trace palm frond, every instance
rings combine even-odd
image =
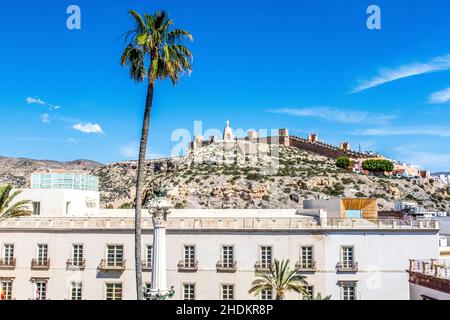
[[[249,294],[259,295],[263,291],[270,290],[276,294],[276,300],[283,300],[287,292],[292,291],[301,294],[307,294],[306,288],[308,284],[305,277],[298,274],[298,268],[291,269],[289,265],[291,261],[287,260],[279,261],[275,260],[274,264],[270,266],[269,273],[259,274],[256,275],[256,279],[252,282],[252,286],[249,291]]]
[[[1,187],[0,188],[0,218],[6,218],[26,216],[30,215],[31,213],[28,208],[29,201],[25,200],[18,201],[15,203],[13,203],[14,199],[21,193],[20,189],[11,193],[12,189],[13,189],[11,185],[6,185]]]
[[[131,9],[130,13],[136,21],[136,25],[135,29],[126,33],[127,38],[131,36],[131,41],[122,53],[121,62],[121,66],[128,66],[130,70],[130,77],[137,81],[141,81],[148,76],[149,81],[170,79],[174,86],[185,73],[191,74],[192,70],[193,55],[187,47],[180,43],[184,40],[188,40],[192,41],[193,37],[189,32],[181,29],[176,29],[170,30],[173,23],[166,11],[159,11],[153,14],[147,14],[141,15]],[[145,66],[145,60],[150,61],[147,69]]]

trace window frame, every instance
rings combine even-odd
[[[12,279],[0,279],[0,295],[2,295],[5,290],[5,299],[2,301],[9,301],[13,300],[14,282],[14,280]],[[0,301],[2,300],[0,296]]]
[[[72,264],[75,266],[80,266],[83,264],[84,258],[84,252],[85,252],[84,248],[84,244],[80,243],[73,243],[71,249],[71,254]],[[75,248],[77,247],[81,247],[81,257],[76,257],[76,252]],[[79,251],[78,254],[79,256]]]
[[[340,261],[341,265],[345,268],[352,268],[356,260],[355,257],[355,249],[354,245],[344,245],[340,247]],[[347,252],[347,257],[343,254],[349,249],[351,249],[351,260],[348,260],[348,254]]]
[[[221,300],[226,301],[231,301],[235,300],[235,286],[234,284],[224,283],[220,285],[220,296]],[[231,287],[231,300],[228,296],[226,300],[225,297],[225,295],[229,296],[230,294],[229,288],[230,289]],[[225,294],[225,290],[227,286],[227,291]]]
[[[269,245],[260,245],[259,248],[259,257],[260,263],[262,268],[270,268],[274,261],[274,251],[273,246]],[[263,259],[263,253],[268,247],[270,250],[270,261],[263,261],[266,260],[268,259]]]
[[[106,266],[111,267],[122,267],[124,264],[125,258],[124,260],[125,250],[125,245],[123,244],[107,244],[105,249],[106,251],[105,255],[106,257],[105,262],[106,260]],[[109,251],[110,247],[114,247],[114,252],[113,261],[112,265],[110,262],[109,255]],[[118,260],[117,257],[117,248],[120,247],[121,247],[122,255],[121,260]]]
[[[42,243],[38,244],[37,243],[36,260],[36,261],[38,265],[46,265],[48,260],[49,260],[49,248],[48,244]],[[45,249],[44,251],[43,249],[41,253],[41,247],[42,249],[46,248]]]
[[[183,256],[182,254],[183,259],[182,259],[184,267],[189,267],[187,268],[195,267],[196,261],[196,255],[197,251],[196,249],[196,245],[190,244],[184,244],[182,248]],[[189,257],[187,260],[186,257],[186,249],[188,248],[193,248],[193,257],[190,257],[191,256],[189,253]],[[192,258],[192,261],[190,261],[191,259]]]
[[[72,281],[70,286],[69,299],[69,300],[74,301],[79,301],[83,300],[83,284],[82,282]],[[75,292],[75,296],[74,294],[74,290],[76,290]],[[79,299],[78,297],[79,294]]]
[[[223,267],[227,268],[231,268],[233,267],[236,260],[235,259],[235,246],[233,245],[221,245],[221,255],[220,260]],[[230,249],[231,247],[231,259],[229,259],[229,256],[226,260],[225,257],[225,252],[227,252],[226,249]]]
[[[32,201],[32,216],[41,216],[41,202],[39,201]]]
[[[13,243],[4,243],[2,247],[2,257],[4,260],[5,264],[11,264],[14,259],[15,255],[15,244]],[[12,251],[11,249],[7,250],[7,248],[12,248]],[[7,254],[8,252],[8,256]]]
[[[262,290],[260,294],[260,300],[265,301],[270,301],[274,299],[273,296],[273,290]]]
[[[196,284],[194,283],[183,283],[182,286],[182,295],[183,293],[182,300],[185,301],[195,301],[196,299]],[[192,295],[192,299],[190,298],[187,299],[186,296],[186,287],[188,286],[192,287],[192,293],[190,288],[189,291],[188,295]]]
[[[105,301],[122,301],[124,296],[123,283],[121,282],[106,282],[104,285],[104,295]],[[113,286],[112,290],[113,294],[112,299],[108,299],[108,286]],[[117,286],[120,286],[120,299],[117,299],[116,296],[117,290]]]
[[[300,262],[302,267],[305,268],[309,269],[313,268],[314,262],[314,246],[312,245],[301,245],[300,248]],[[310,259],[309,261],[304,259],[305,255],[304,249],[310,249]]]

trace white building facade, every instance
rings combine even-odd
[[[397,225],[392,221],[369,223],[343,221],[330,223],[309,218],[193,218],[171,217],[167,223],[167,283],[169,287],[174,286],[175,299],[248,299],[271,298],[269,293],[263,297],[249,296],[248,291],[257,271],[266,271],[275,259],[290,259],[292,267],[299,262],[313,292],[331,295],[333,299],[409,299],[408,276],[406,272],[410,259],[417,259],[424,256],[438,257],[438,226],[432,221],[412,222],[408,225]],[[55,218],[33,217],[0,221],[0,245],[1,251],[0,278],[3,293],[9,287],[11,299],[86,299],[91,300],[114,299],[135,299],[134,248],[133,217],[91,217]],[[144,281],[149,287],[151,280],[152,220],[146,217],[143,221],[143,253]],[[297,294],[289,294],[288,299],[301,299]]]
[[[258,298],[247,293],[257,273],[267,272],[275,260],[289,259],[292,267],[298,266],[308,282],[309,297],[288,293],[288,299],[306,299],[319,293],[337,300],[375,299],[405,300],[410,298],[407,270],[410,266],[410,260],[425,257],[439,259],[439,223],[429,219],[404,221],[369,219],[342,219],[331,213],[335,206],[331,202],[322,208],[281,210],[273,209],[233,210],[171,210],[166,225],[167,287],[175,290],[174,299],[225,300],[273,299],[271,292],[263,292]],[[0,299],[66,300],[136,300],[134,260],[134,210],[98,209],[99,191],[73,188],[37,188],[23,191],[18,200],[25,199],[32,201],[33,216],[0,220]],[[144,282],[150,290],[152,278],[153,222],[149,212],[143,211],[142,261]]]

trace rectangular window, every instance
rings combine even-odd
[[[46,300],[47,290],[47,282],[43,281],[38,281],[36,282],[35,283],[35,300]]]
[[[222,263],[223,267],[228,268],[232,268],[234,264],[234,247],[232,246],[223,246],[222,249]]]
[[[225,300],[234,300],[234,285],[222,285],[222,299]]]
[[[123,245],[108,245],[107,248],[107,265],[110,267],[119,267],[123,266],[123,254],[124,252]]]
[[[46,244],[40,244],[38,245],[37,258],[37,264],[42,266],[47,265],[48,257],[48,245]]]
[[[12,300],[12,295],[13,285],[12,281],[1,281],[0,284],[0,300],[4,301],[7,300]]]
[[[349,246],[343,246],[341,249],[341,263],[344,268],[349,268],[353,267],[354,258],[354,254],[353,247]]]
[[[262,290],[260,296],[261,300],[273,300],[272,291],[273,290]]]
[[[40,215],[40,212],[41,206],[40,202],[32,202],[33,211],[33,215],[38,215],[36,216]]]
[[[190,246],[190,245],[188,246],[184,246],[184,266],[187,267],[195,267],[195,246]]]
[[[306,286],[305,288],[305,292],[300,296],[302,296],[302,300],[312,300],[314,297],[314,287],[312,286]]]
[[[71,202],[69,201],[70,202],[66,202],[66,215],[70,215],[71,211]]]
[[[152,266],[152,262],[153,246],[151,245],[147,245],[146,256],[146,260],[147,266],[151,267]]]
[[[123,293],[122,288],[122,284],[118,283],[107,283],[105,287],[106,292],[105,295],[106,300],[122,300],[122,295]]]
[[[12,244],[5,244],[4,246],[4,250],[3,254],[4,262],[6,265],[11,265],[14,259],[14,245]]]
[[[313,267],[313,247],[311,246],[303,246],[305,247],[301,247],[301,264],[302,268],[307,269],[312,269]]]
[[[81,266],[83,263],[83,245],[73,245],[72,252],[72,262],[74,266]]]
[[[342,296],[343,300],[356,300],[356,285],[354,284],[344,284],[346,285],[342,285]]]
[[[262,246],[260,250],[261,257],[261,267],[264,268],[270,268],[270,267],[272,263],[272,247],[268,246]]]
[[[195,300],[195,285],[193,284],[184,284],[183,287],[184,300]]]
[[[72,282],[71,285],[70,300],[82,300],[82,283],[80,282]]]

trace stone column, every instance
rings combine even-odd
[[[169,291],[167,287],[166,264],[166,228],[167,216],[171,207],[171,204],[163,198],[157,198],[151,201],[149,211],[152,216],[153,224],[153,241],[152,264],[152,282],[150,292],[149,292],[152,299],[163,299],[169,295]]]

